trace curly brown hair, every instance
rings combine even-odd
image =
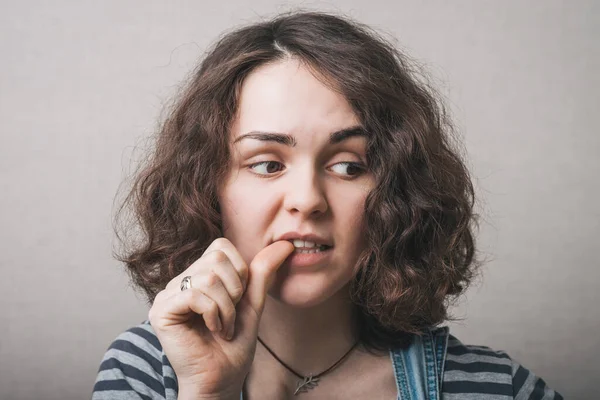
[[[229,167],[229,130],[236,111],[239,92],[245,77],[261,65],[291,57],[303,61],[325,83],[345,97],[368,133],[367,162],[377,184],[367,198],[364,211],[368,246],[358,260],[351,286],[352,301],[357,305],[361,341],[367,348],[382,349],[405,343],[409,334],[420,334],[444,321],[452,319],[447,308],[469,285],[481,264],[476,260],[473,230],[477,219],[473,209],[475,198],[470,175],[460,154],[452,126],[438,94],[421,77],[417,65],[387,40],[366,26],[343,17],[319,12],[292,12],[227,33],[208,52],[183,88],[158,133],[152,153],[136,173],[132,188],[117,213],[117,226],[124,209],[131,207],[134,225],[141,230],[137,241],[127,228],[124,236],[116,232],[124,251],[114,256],[126,264],[133,283],[143,290],[151,303],[168,282],[199,258],[212,241],[223,235],[217,193]]]

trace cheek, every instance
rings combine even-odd
[[[344,232],[346,245],[345,247],[345,251],[347,258],[349,264],[353,264],[357,259],[364,249],[367,243],[364,206],[366,198],[364,194],[353,199],[354,201],[346,203],[345,208],[342,215],[347,215],[348,217],[340,221],[339,229]]]
[[[242,225],[246,220],[255,216],[255,208],[260,207],[259,191],[252,185],[236,177],[230,177],[225,185],[220,197],[219,202],[221,206],[223,220],[228,222],[227,230],[236,230],[236,225]]]
[[[232,242],[247,262],[261,249],[265,242],[269,223],[272,199],[266,197],[262,191],[257,189],[255,185],[248,185],[238,180],[233,184],[228,186],[223,192],[219,200],[223,224],[223,236]]]
[[[345,218],[341,218],[340,223],[343,229],[347,230],[348,234],[354,236],[354,235],[359,236],[359,233],[362,233],[364,225],[364,215],[365,211],[364,208],[367,194],[362,192],[354,192],[344,196],[340,196],[340,200],[336,206],[336,214],[342,216],[348,216]]]

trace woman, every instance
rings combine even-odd
[[[562,398],[537,377],[502,352],[461,343],[439,324],[448,319],[447,304],[465,290],[477,271],[473,233],[473,188],[464,163],[450,144],[450,126],[432,92],[414,78],[407,58],[364,26],[330,15],[318,13],[291,13],[226,34],[200,64],[160,132],[154,156],[139,175],[129,196],[146,239],[122,255],[135,283],[146,292],[151,304],[148,320],[120,335],[107,351],[99,371],[92,398],[195,399],[281,399],[299,396],[305,399],[363,399]]]

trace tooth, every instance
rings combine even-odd
[[[313,242],[308,241],[304,241],[304,247],[309,248],[315,247],[316,244]]]
[[[302,240],[295,239],[294,238],[293,243],[296,248],[300,248],[304,247],[304,241]]]
[[[321,249],[314,250],[300,249],[295,251],[298,253],[303,254],[307,254],[318,253],[322,251]]]

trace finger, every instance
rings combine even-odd
[[[251,262],[249,268],[249,280],[247,293],[250,303],[255,310],[258,316],[260,316],[264,307],[264,303],[267,292],[273,280],[276,271],[286,259],[294,250],[294,245],[288,241],[282,240],[274,243],[261,250],[254,258]]]
[[[229,255],[222,250],[214,250],[204,256],[207,265],[208,271],[219,277],[230,297],[234,305],[238,303],[242,296],[245,290],[245,286],[238,272],[232,263]],[[198,274],[206,273],[204,271]]]
[[[233,332],[235,324],[236,313],[235,306],[227,290],[218,276],[212,272],[209,272],[201,275],[196,275],[191,277],[192,287],[196,288],[210,298],[217,304],[219,317],[223,328],[221,332],[224,338],[228,338],[230,337],[229,333]]]
[[[178,325],[189,320],[197,314],[202,316],[208,329],[214,332],[218,332],[221,328],[219,320],[218,306],[216,302],[199,290],[192,288],[187,290],[173,293],[169,296],[166,295],[159,299],[158,295],[149,313],[149,319],[153,327],[164,327]]]
[[[247,286],[248,274],[248,268],[245,262],[233,244],[227,238],[219,238],[214,240],[201,256],[184,271],[169,282],[166,287],[170,291],[179,290],[181,281],[185,276],[191,276],[202,273],[202,271],[208,268],[215,270],[219,269],[221,263],[227,263],[232,265],[240,280],[242,287],[242,295]],[[233,298],[239,300],[238,296],[235,295],[238,290],[236,287],[236,280],[222,276],[224,284],[231,292]]]
[[[234,305],[238,303],[244,292],[244,287],[241,279],[236,270],[233,266],[228,256],[222,250],[215,250],[204,254],[200,260],[192,267],[188,268],[185,272],[175,278],[167,285],[167,289],[171,292],[179,291],[183,276],[194,276],[198,275],[207,276],[211,274],[215,275],[219,278],[229,295]],[[199,287],[200,281],[190,286],[194,287]]]
[[[222,237],[214,240],[204,253],[203,255],[215,250],[219,250],[226,254],[234,268],[237,272],[241,280],[243,287],[244,291],[246,290],[248,278],[248,267],[246,263],[241,255],[237,249],[228,239]]]

